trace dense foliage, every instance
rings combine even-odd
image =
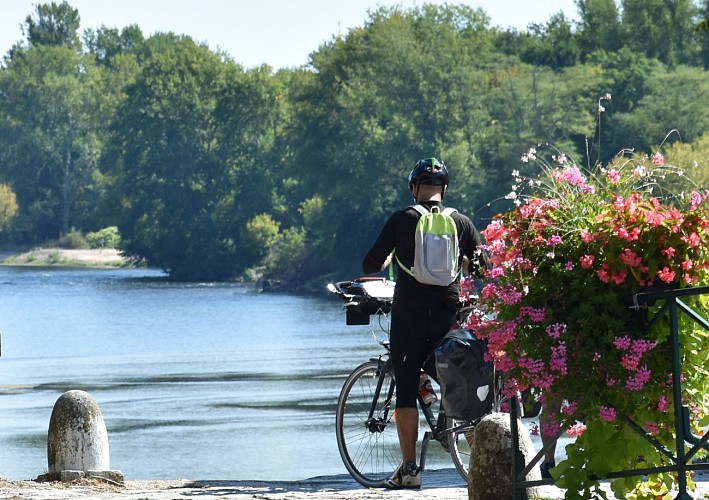
[[[79,12],[66,2],[38,5],[23,24],[26,37],[8,50],[0,67],[0,185],[0,206],[17,206],[0,223],[0,243],[42,244],[75,230],[87,233],[116,225],[125,254],[165,269],[178,279],[223,279],[264,276],[281,280],[292,288],[361,272],[358,264],[389,211],[410,202],[404,178],[417,158],[433,155],[443,158],[453,174],[447,203],[474,216],[483,227],[494,213],[512,207],[503,197],[506,176],[528,145],[550,142],[592,163],[612,157],[619,148],[631,144],[654,151],[672,128],[679,131],[664,142],[666,156],[692,162],[707,155],[709,123],[709,33],[692,28],[709,13],[709,1],[679,0],[578,0],[580,22],[572,23],[560,13],[522,32],[493,26],[484,12],[461,5],[423,5],[415,9],[382,8],[370,13],[365,24],[314,49],[307,67],[274,71],[267,66],[245,70],[227,54],[215,52],[186,36],[162,32],[146,39],[138,26],[91,29],[78,36]],[[595,98],[609,91],[613,96],[603,130],[594,130]],[[700,180],[707,182],[707,167],[700,163]]]
[[[561,152],[551,155],[532,148],[522,160],[542,166],[539,176],[526,180],[517,173],[511,195],[518,207],[496,218],[484,231],[494,268],[489,271],[490,281],[482,291],[482,302],[497,314],[494,320],[473,319],[471,326],[489,341],[489,353],[505,376],[505,391],[509,396],[530,389],[548,402],[542,432],[554,438],[563,426],[576,440],[565,448],[568,458],[552,470],[558,485],[567,489],[567,498],[594,498],[599,489],[597,480],[610,472],[671,465],[671,461],[649,440],[623,423],[629,420],[670,451],[676,443],[674,431],[672,365],[668,318],[648,325],[647,317],[654,318],[662,304],[653,305],[649,311],[629,309],[632,295],[659,287],[670,288],[709,284],[709,191],[698,192],[685,171],[666,164],[663,155],[623,154],[592,169],[583,169]],[[682,404],[690,409],[691,431],[698,435],[709,421],[708,384],[709,332],[683,315],[680,332],[682,379]],[[664,471],[643,480],[641,476],[611,480],[617,498],[661,498],[672,489],[674,475]],[[704,296],[686,299],[703,318],[709,316],[709,303]]]

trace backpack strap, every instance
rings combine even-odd
[[[430,212],[429,211],[426,207],[420,204],[414,204],[416,205],[411,205],[406,208],[411,208],[418,212],[421,216],[425,215]]]

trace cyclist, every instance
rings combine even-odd
[[[419,417],[417,403],[421,368],[435,378],[435,363],[431,355],[437,344],[454,324],[459,296],[459,281],[464,257],[470,262],[469,271],[480,277],[487,266],[487,258],[481,250],[482,240],[480,234],[468,217],[455,211],[452,215],[455,222],[459,243],[458,277],[449,286],[439,286],[420,283],[406,272],[398,273],[394,294],[391,315],[390,344],[391,356],[396,382],[396,406],[395,417],[402,456],[402,464],[385,483],[386,488],[421,488],[421,474],[416,462]],[[363,271],[367,274],[379,273],[391,263],[393,251],[399,264],[411,268],[414,262],[415,234],[419,213],[410,206],[392,214],[386,222],[375,242],[363,260]],[[415,201],[430,210],[434,205],[440,208],[449,184],[449,173],[445,165],[435,158],[421,159],[415,164],[408,177],[408,187]]]

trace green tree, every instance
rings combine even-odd
[[[709,189],[709,132],[702,135],[692,142],[688,143],[677,141],[665,149],[666,153],[666,162],[684,169],[687,173],[688,177],[698,184],[699,187],[704,190]]]
[[[680,139],[685,142],[693,142],[709,130],[709,110],[697,104],[709,102],[709,83],[704,70],[685,66],[680,66],[673,70],[657,71],[647,79],[647,91],[631,114],[627,113],[619,115],[617,127],[626,130],[630,137],[634,137],[635,141],[628,143],[645,151],[654,149],[664,142],[670,143]],[[678,133],[671,133],[674,129]]]
[[[270,197],[268,154],[277,133],[275,129],[278,91],[266,68],[244,73],[241,67],[185,37],[160,36],[145,42],[150,53],[134,82],[127,87],[125,100],[119,105],[113,125],[113,135],[105,155],[116,196],[114,202],[124,251],[131,257],[144,259],[150,264],[167,270],[175,279],[228,279],[238,276],[245,268],[255,264],[258,256],[239,247],[248,239],[247,223],[257,214],[265,213]]]
[[[697,39],[699,60],[705,69],[709,69],[709,0],[699,0],[697,24],[694,28],[694,34]]]
[[[255,262],[261,261],[271,250],[279,239],[280,224],[272,218],[269,214],[263,213],[255,216],[250,220],[246,224],[240,244],[240,248],[242,252],[246,252],[252,255],[250,258]]]
[[[371,14],[365,27],[351,30],[346,37],[333,40],[312,55],[314,72],[301,78],[293,92],[295,120],[289,132],[295,163],[304,166],[300,180],[302,199],[309,199],[318,192],[323,201],[322,212],[328,214],[327,226],[319,233],[307,232],[308,246],[302,268],[317,276],[332,270],[355,271],[367,244],[372,241],[387,214],[411,200],[406,193],[406,175],[417,158],[434,155],[441,157],[451,166],[454,178],[449,199],[461,209],[473,203],[487,176],[478,159],[478,147],[484,140],[488,117],[484,108],[484,73],[475,64],[492,64],[492,41],[485,13],[464,7],[437,7],[428,5],[416,10],[381,9]]]
[[[69,46],[37,45],[14,52],[6,62],[6,67],[0,73],[0,92],[5,98],[0,101],[0,143],[5,152],[4,175],[15,191],[21,211],[22,227],[33,240],[57,237],[68,232],[71,227],[82,228],[86,215],[95,203],[93,178],[96,172],[98,155],[95,94],[88,91],[95,76],[93,68],[83,56]]]
[[[693,28],[696,22],[698,11],[692,0],[622,0],[622,25],[623,37],[627,46],[634,51],[645,54],[651,58],[656,58],[668,65],[687,62],[693,58],[691,47]]]
[[[17,215],[18,207],[15,194],[7,184],[0,184],[0,232],[1,232],[9,228],[13,218]]]
[[[115,28],[108,28],[104,26],[96,30],[90,29],[86,30],[84,37],[86,46],[95,59],[98,64],[108,67],[114,67],[116,58],[121,55],[137,52],[144,42],[144,37],[140,28],[136,25],[131,25],[124,28],[120,31]]]
[[[529,26],[526,34],[521,36],[522,47],[518,54],[522,60],[531,64],[547,66],[555,70],[575,65],[579,59],[580,51],[578,38],[574,32],[570,22],[561,12],[552,16],[546,25],[533,24]]]
[[[607,162],[612,159],[621,149],[637,145],[638,141],[637,130],[628,128],[625,118],[636,110],[640,102],[649,91],[649,81],[654,74],[666,72],[661,63],[627,47],[623,47],[617,52],[596,51],[588,56],[588,64],[599,72],[600,80],[595,90],[597,98],[610,93],[612,99],[603,103],[605,110],[601,116],[596,130],[588,140],[594,144],[590,148],[595,151],[591,158],[590,165],[597,161]],[[655,137],[648,142],[655,142]]]
[[[621,30],[620,15],[616,0],[576,0],[580,21],[578,25],[579,44],[584,57],[596,51],[615,52],[623,46],[623,41],[621,37]]]
[[[60,5],[54,2],[36,5],[35,16],[30,15],[26,17],[23,32],[31,46],[45,45],[50,46],[66,46],[78,51],[82,48],[81,41],[79,36],[80,18],[78,10],[71,6],[64,0]]]

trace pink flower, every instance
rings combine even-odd
[[[600,418],[609,422],[611,422],[615,420],[617,416],[617,411],[614,407],[601,406],[599,413]]]
[[[588,269],[592,266],[594,261],[595,261],[595,256],[593,255],[585,255],[580,258],[581,268],[584,269]]]
[[[638,369],[635,375],[627,379],[626,383],[626,387],[631,391],[638,391],[642,390],[645,385],[650,379],[651,373],[647,366],[643,366],[642,368]]]
[[[573,403],[569,403],[562,405],[561,411],[566,415],[570,415],[569,416],[573,415],[576,410],[578,406],[578,402],[571,402]]]
[[[578,167],[574,165],[573,167],[566,167],[561,170],[562,171],[556,170],[551,174],[555,180],[560,183],[566,182],[572,185],[582,187],[586,185],[586,179],[581,173]]]
[[[536,308],[528,306],[524,306],[520,308],[519,313],[520,317],[526,316],[530,318],[531,321],[536,322],[541,322],[545,321],[546,317],[546,310],[543,308]]]
[[[647,222],[650,226],[656,227],[661,225],[664,220],[664,216],[654,211],[650,211],[645,214],[645,218]]]
[[[632,352],[638,356],[641,356],[645,353],[653,349],[658,345],[658,341],[656,340],[653,341],[644,339],[637,339],[632,341],[632,346],[631,348]]]
[[[488,276],[492,279],[498,278],[505,275],[504,267],[496,266],[489,270]]]
[[[619,271],[612,274],[611,277],[612,281],[617,285],[620,285],[624,283],[627,277],[627,272],[623,271]]]
[[[630,371],[635,371],[640,361],[640,356],[633,354],[624,354],[622,357],[621,364],[624,368]]]
[[[701,193],[695,191],[691,193],[690,198],[690,210],[696,210],[699,205],[700,205],[702,201],[702,197]]]
[[[638,267],[642,262],[642,257],[635,252],[629,248],[627,248],[619,255],[619,259],[628,266],[633,267]]]
[[[667,412],[670,406],[670,404],[666,397],[664,395],[659,398],[657,406],[658,411],[665,413]]]
[[[560,323],[554,323],[556,324],[549,325],[546,329],[547,334],[551,337],[557,339],[561,336],[560,335],[566,332],[566,324]]]
[[[665,162],[665,160],[662,154],[658,152],[653,155],[652,156],[652,161],[653,165],[660,166],[664,166]]]
[[[567,373],[567,359],[566,346],[564,342],[560,342],[558,346],[552,348],[551,359],[549,364],[551,369],[560,373],[565,374]]]
[[[587,230],[583,229],[580,234],[580,237],[583,242],[583,243],[588,244],[592,242],[594,238],[592,234]]]
[[[597,269],[597,274],[600,280],[604,283],[609,283],[610,279],[610,275],[607,271],[603,269],[599,269],[598,271]]]
[[[586,426],[582,423],[578,422],[572,426],[567,430],[567,434],[570,438],[574,438],[578,437],[582,435],[586,429]]]
[[[699,281],[699,276],[695,275],[690,275],[689,273],[685,273],[683,277],[684,281],[688,284],[692,284],[698,281]]]
[[[562,238],[558,235],[552,235],[547,241],[547,245],[553,247],[558,245],[562,243]]]
[[[632,341],[628,335],[621,337],[616,337],[613,343],[617,350],[628,350],[631,346]]]
[[[618,170],[614,169],[612,169],[607,173],[607,177],[609,181],[611,184],[616,185],[620,182],[620,174]]]
[[[695,232],[692,232],[689,237],[684,237],[684,235],[681,239],[686,242],[692,247],[697,247],[701,245],[701,239],[699,235]]]
[[[660,251],[660,252],[668,258],[673,258],[676,252],[675,248],[673,247],[669,247]]]
[[[657,275],[660,279],[662,281],[666,283],[672,283],[675,279],[675,271],[672,270],[665,266],[663,269],[657,271]]]
[[[656,435],[659,434],[659,428],[658,424],[654,422],[646,421],[645,424],[645,428],[648,433],[652,435]]]
[[[551,414],[545,421],[542,425],[541,431],[544,435],[551,436],[556,436],[559,431],[559,425],[555,419],[555,415]]]

